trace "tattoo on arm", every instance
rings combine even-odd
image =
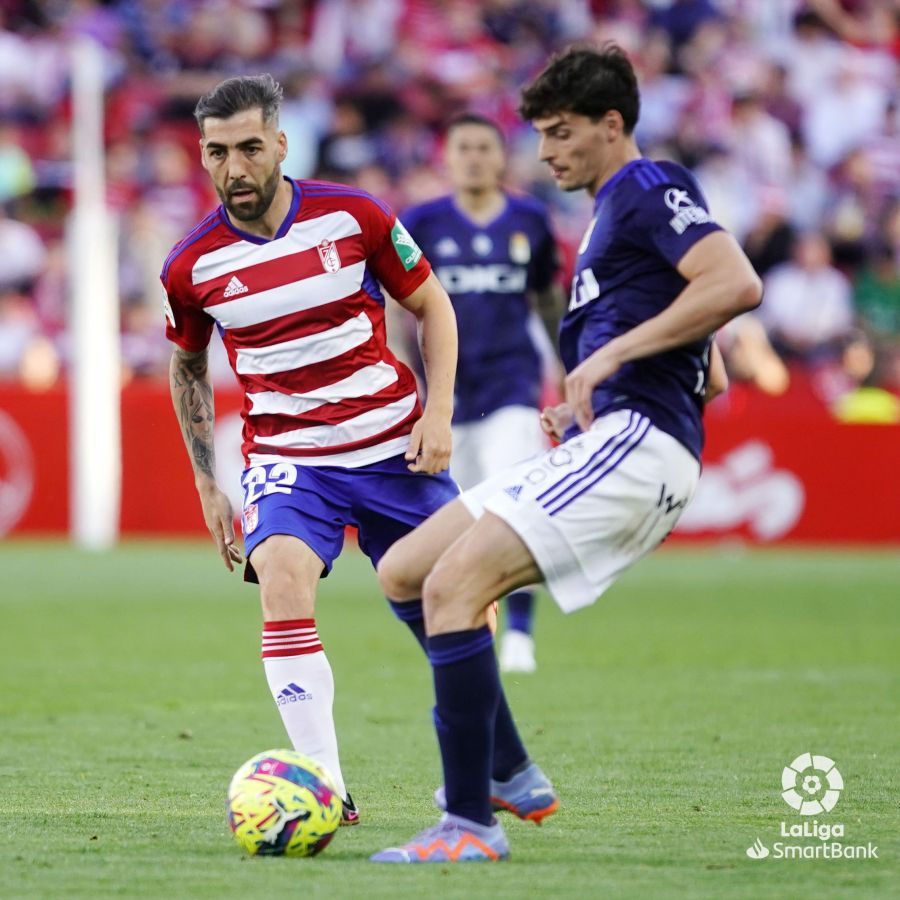
[[[213,391],[208,375],[208,350],[203,350],[196,354],[176,347],[170,365],[170,388],[173,402],[184,440],[196,472],[214,477],[215,461],[213,435],[215,417]]]

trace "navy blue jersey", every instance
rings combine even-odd
[[[581,243],[570,304],[560,329],[561,358],[569,372],[605,343],[664,311],[687,284],[675,267],[696,241],[721,228],[709,217],[704,196],[691,173],[678,164],[640,159],[627,164],[599,189],[595,203],[594,216]],[[699,458],[703,444],[702,409],[709,362],[711,336],[653,356],[629,362],[593,392],[593,409],[597,416],[622,408],[634,409],[646,415],[658,428],[673,436]],[[577,433],[577,425],[566,436]]]
[[[556,246],[546,212],[536,200],[506,194],[506,208],[491,222],[482,226],[469,219],[449,196],[408,209],[400,218],[426,256],[449,295],[458,319],[459,355],[455,390],[454,423],[471,422],[508,405],[538,406],[541,388],[541,360],[528,331],[529,303],[526,292],[547,289],[557,270]]]

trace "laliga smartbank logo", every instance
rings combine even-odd
[[[799,843],[777,840],[771,842],[771,848],[758,836],[745,853],[751,859],[878,859],[878,847],[870,842],[863,844],[851,844],[835,839],[845,837],[844,823],[807,819],[797,822],[782,821],[777,837],[793,839],[814,838],[817,842]],[[804,817],[831,812],[837,804],[844,786],[843,779],[833,760],[827,756],[804,753],[794,759],[782,772],[782,796],[788,806]]]
[[[807,816],[831,811],[837,803],[844,785],[843,780],[833,760],[828,757],[806,753],[799,756],[782,770],[782,796],[786,803],[802,815]]]

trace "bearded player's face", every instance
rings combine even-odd
[[[226,119],[209,117],[204,120],[201,144],[203,165],[210,175],[219,198],[234,219],[247,222],[261,218],[269,208],[274,198],[281,180],[281,163],[286,155],[287,145],[284,133],[278,130],[275,122],[265,123],[260,108],[238,112]]]

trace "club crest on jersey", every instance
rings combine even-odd
[[[248,505],[243,512],[243,533],[247,535],[253,532],[256,528],[258,524],[258,505],[254,503]]]
[[[664,194],[664,203],[676,214],[669,220],[669,224],[678,235],[682,234],[690,224],[702,224],[710,221],[710,215],[706,210],[696,204],[685,189],[669,188]]]
[[[339,271],[341,267],[341,260],[335,242],[327,239],[323,239],[318,246],[318,251],[325,271],[329,273],[335,273]]]
[[[531,246],[527,235],[523,232],[515,232],[510,236],[509,249],[510,259],[517,264],[522,265],[526,265],[531,260]]]

